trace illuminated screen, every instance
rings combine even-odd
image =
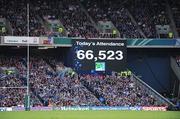
[[[95,71],[105,71],[105,62],[96,62],[95,65]]]
[[[84,40],[73,40],[73,60],[74,70],[75,68],[76,72],[83,73],[89,73],[100,72],[104,73],[109,72],[116,71],[118,72],[125,69],[126,67],[126,40],[101,40],[91,39],[88,39]]]

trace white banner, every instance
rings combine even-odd
[[[0,107],[0,112],[5,111],[12,111],[12,108],[10,107]]]
[[[19,37],[15,36],[5,36],[4,39],[4,43],[13,44],[39,44],[39,37],[21,37],[17,36]]]

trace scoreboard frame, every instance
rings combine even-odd
[[[76,72],[80,74],[108,74],[114,71],[117,72],[119,72],[126,69],[127,61],[126,63],[127,57],[127,45],[126,40],[114,39],[75,39],[72,41],[73,59],[73,66]],[[96,70],[96,64],[99,63],[103,65],[97,65],[103,67],[99,67],[99,70]]]

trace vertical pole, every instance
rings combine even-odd
[[[180,80],[179,82],[179,86],[178,95],[178,99],[180,99]]]
[[[28,38],[27,49],[27,94],[25,99],[26,101],[25,106],[26,104],[25,109],[27,111],[31,110],[30,109],[30,97],[29,84],[29,58],[30,60],[29,55],[29,3],[27,3],[27,34]]]

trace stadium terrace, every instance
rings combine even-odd
[[[180,115],[180,17],[180,0],[50,0],[0,0],[0,119],[87,119],[147,119],[179,119]]]

